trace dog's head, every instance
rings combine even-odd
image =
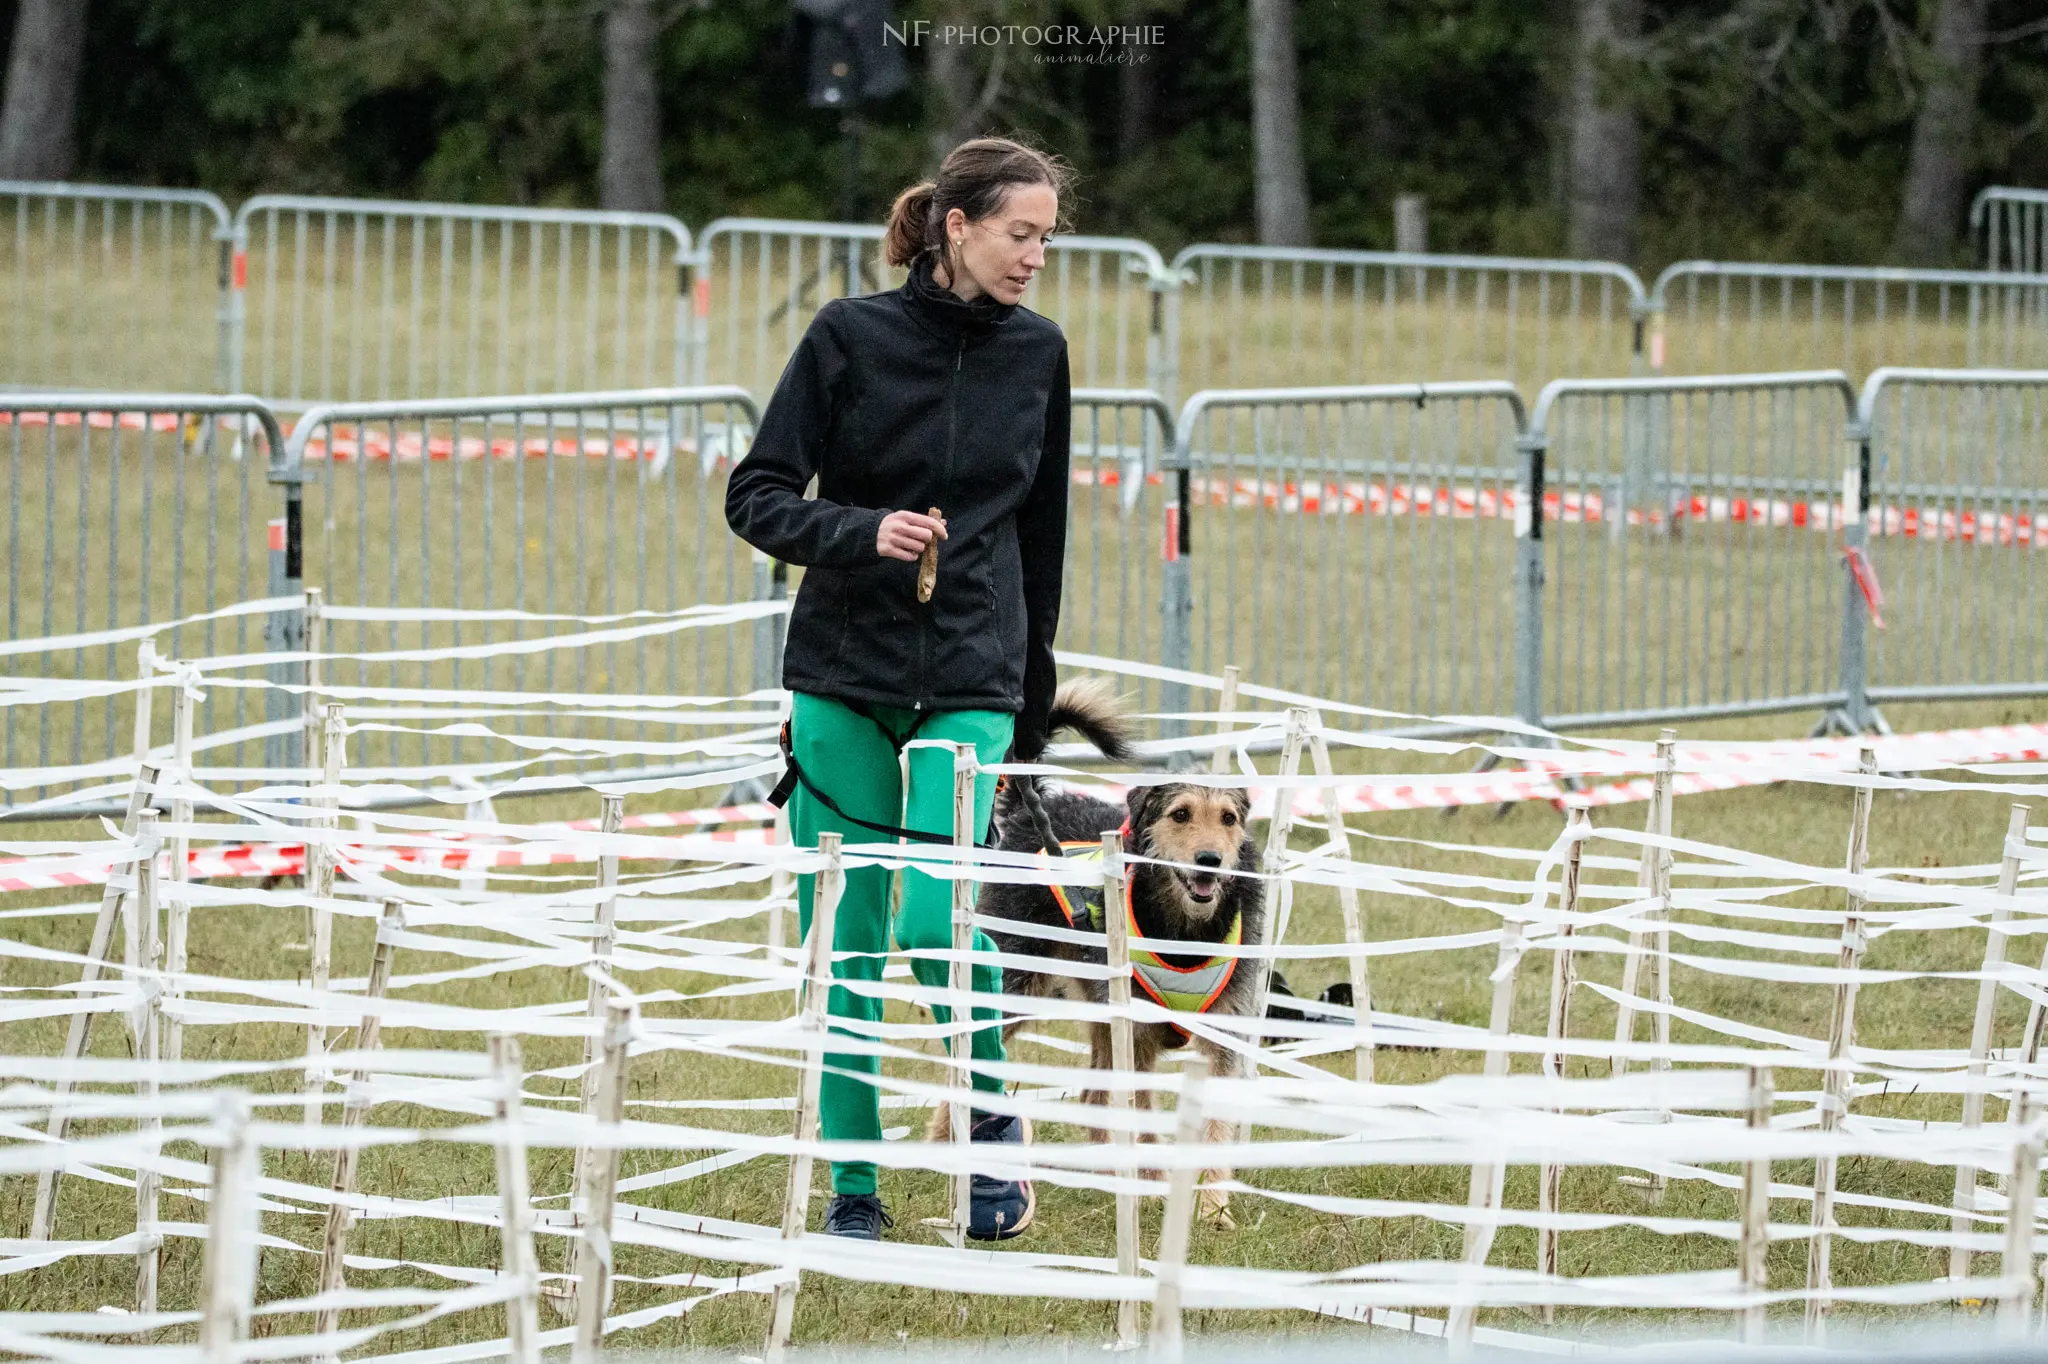
[[[1218,789],[1181,782],[1133,788],[1127,801],[1135,853],[1182,865],[1157,869],[1166,875],[1189,919],[1206,920],[1224,903],[1222,871],[1238,863],[1246,836],[1249,798],[1243,789]]]

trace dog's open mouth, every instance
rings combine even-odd
[[[1206,870],[1190,871],[1175,869],[1177,874],[1190,900],[1198,904],[1208,904],[1215,899],[1220,887],[1220,879],[1215,872]]]

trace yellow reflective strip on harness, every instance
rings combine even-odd
[[[1208,1012],[1231,982],[1239,959],[1235,956],[1213,956],[1193,966],[1177,968],[1150,951],[1132,949],[1131,956],[1134,980],[1159,1004],[1175,1011]],[[1230,932],[1221,945],[1236,947],[1242,942],[1242,916],[1233,916]],[[1128,924],[1133,935],[1141,934],[1127,899]]]
[[[1101,846],[1099,842],[1077,841],[1062,841],[1062,850],[1080,850],[1065,853],[1068,860],[1077,861],[1101,861]],[[1062,911],[1070,928],[1074,927],[1077,921],[1077,915],[1068,894],[1068,887],[1060,884],[1054,884],[1049,887],[1056,902]]]

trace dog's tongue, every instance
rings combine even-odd
[[[1217,885],[1217,877],[1212,873],[1195,873],[1189,879],[1190,890],[1197,896],[1206,898],[1215,892]]]

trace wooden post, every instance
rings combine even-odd
[[[1504,919],[1495,969],[1489,1025],[1490,1037],[1503,1042],[1510,1032],[1516,976],[1525,945],[1525,928],[1520,920]],[[1506,1167],[1474,1165],[1471,1172],[1467,1208],[1476,1212],[1496,1210],[1500,1205]],[[1468,1265],[1483,1266],[1490,1252],[1498,1228],[1489,1220],[1468,1220],[1464,1235],[1464,1260]],[[1476,1330],[1477,1305],[1467,1304],[1452,1308],[1446,1333],[1453,1350],[1469,1350]],[[1489,1046],[1483,1065],[1483,1074],[1490,1079],[1507,1075],[1510,1057],[1504,1046]]]
[[[1655,774],[1645,826],[1646,833],[1654,837],[1668,835],[1670,787],[1675,758],[1675,730],[1663,729],[1657,744]],[[1648,930],[1631,931],[1624,963],[1615,1037],[1618,1045],[1633,1041],[1635,1012],[1630,1000],[1636,996]],[[1660,894],[1657,887],[1661,878],[1668,894],[1669,860],[1663,848],[1645,843],[1639,862],[1637,883],[1645,898]],[[1617,1078],[1627,1073],[1629,1064],[1625,1055],[1616,1053],[1611,1070]],[[1668,933],[1658,930],[1663,952],[1668,955]],[[1661,971],[1668,961],[1661,955],[1651,969]],[[1668,1014],[1662,1015],[1666,1020],[1660,1040],[1668,1040]],[[1662,905],[1652,916],[1660,920],[1667,910]],[[1660,985],[1660,993],[1669,987]]]
[[[815,1142],[819,1127],[819,1101],[826,1036],[836,915],[843,887],[840,833],[820,832],[819,849],[827,863],[816,879],[812,926],[805,953],[801,1011],[805,1053],[797,1099],[795,1134],[798,1143]],[[781,1235],[785,1242],[801,1239],[806,1228],[813,1158],[800,1152],[789,1163]],[[771,1306],[771,1322],[765,1353],[767,1364],[781,1364],[789,1344],[795,1298],[800,1285],[800,1272],[792,1267],[775,1288]]]
[[[1980,1081],[1987,1073],[1991,1033],[1999,984],[1994,975],[2005,960],[2008,938],[1997,929],[2009,920],[2010,911],[2002,906],[1994,910],[1988,932],[1970,1044],[1968,1077]],[[2000,896],[2014,895],[2021,861],[2015,849],[2024,842],[2030,811],[2027,805],[2016,803],[2010,807],[2005,846],[1997,887]],[[1952,1229],[1959,1237],[1974,1228],[1978,1172],[1974,1167],[1958,1166],[1954,1191]],[[1972,1088],[1963,1097],[1962,1128],[1967,1131],[1981,1126],[1984,1103],[1983,1091]],[[1972,1255],[1967,1247],[1957,1245],[1950,1251],[1950,1278],[1962,1279],[1971,1275]],[[2037,1035],[2035,1021],[2041,1010],[2038,1003],[2030,1005],[2029,1025],[2022,1042]]]
[[[1547,1040],[1555,1045],[1569,1036],[1569,1005],[1576,980],[1572,949],[1574,926],[1568,921],[1560,926],[1555,942],[1548,1012]],[[1560,915],[1569,916],[1578,913],[1583,844],[1590,827],[1586,810],[1576,807],[1570,812],[1565,836],[1568,841],[1563,867],[1559,901]],[[1550,1213],[1559,1210],[1562,1166],[1552,1163],[1541,1166],[1539,1182],[1539,1212]],[[1559,1267],[1559,1232],[1547,1225],[1538,1231],[1538,1269],[1545,1277],[1555,1277]],[[1549,1050],[1542,1057],[1543,1074],[1556,1080],[1564,1077],[1563,1055],[1559,1050]],[[1555,1305],[1546,1301],[1540,1313],[1545,1324],[1555,1323]]]
[[[110,949],[114,924],[131,878],[110,876],[97,914],[80,980],[86,986],[99,980]],[[61,1171],[54,1167],[40,1171],[28,1238],[41,1241],[50,1237]],[[159,771],[152,763],[140,764],[123,821],[122,837],[133,839],[137,836],[142,810],[149,804]],[[74,1084],[67,1073],[53,1082],[53,1104],[46,1131],[54,1143],[63,1141],[70,1117],[63,1104]],[[84,1055],[88,1046],[93,1013],[82,1009],[69,1017],[64,1056],[73,1064]]]
[[[1235,712],[1239,679],[1239,667],[1233,663],[1224,668],[1219,711],[1227,718]],[[1227,749],[1220,745],[1211,755],[1211,773],[1220,775],[1230,771],[1229,754]],[[1219,736],[1227,734],[1231,731],[1231,723],[1228,718],[1218,721],[1217,732]]]
[[[1127,917],[1124,912],[1127,876],[1120,832],[1107,830],[1101,834],[1101,864],[1103,869],[1108,1001],[1113,1011],[1110,1023],[1111,1063],[1118,1077],[1103,1084],[1111,1108],[1120,1116],[1111,1136],[1117,1155],[1116,1174],[1125,1181],[1136,1179],[1135,1138],[1127,1119],[1135,1104],[1128,1078],[1135,1069],[1134,1035],[1130,1012],[1132,971],[1129,954]],[[1139,1272],[1138,1201],[1136,1194],[1118,1193],[1115,1202],[1115,1229],[1118,1275],[1134,1279]],[[1119,1301],[1115,1349],[1123,1350],[1137,1347],[1139,1302],[1127,1297]]]
[[[2003,1340],[2025,1339],[2029,1334],[2036,1279],[2033,1253],[2041,1141],[2039,1133],[2033,1130],[2037,1114],[2030,1094],[2021,1089],[2014,1102],[2013,1124],[2015,1139],[2011,1178],[2009,1182],[2005,1246],[2001,1274],[2012,1286],[1998,1307],[1997,1334]]]
[[[133,755],[138,766],[149,762],[151,755],[153,728],[153,678],[158,657],[153,638],[145,638],[138,643],[136,704],[133,734]]]
[[[780,966],[787,937],[787,912],[795,894],[796,880],[783,864],[778,863],[771,873],[766,957],[771,964]],[[774,845],[785,850],[791,846],[792,838],[789,810],[787,801],[783,806],[777,807],[772,834]]]
[[[1347,959],[1354,1011],[1354,1073],[1358,1083],[1371,1083],[1374,1077],[1371,1020],[1371,996],[1359,894],[1356,887],[1348,884],[1337,887],[1346,944],[1353,949]],[[1324,780],[1321,797],[1330,850],[1349,862],[1352,848],[1334,782],[1334,771],[1319,712],[1311,710],[1309,740],[1315,774]]]
[[[329,989],[332,951],[332,912],[324,903],[333,897],[337,854],[332,842],[308,840],[309,951],[309,984],[316,993]],[[324,833],[338,829],[336,789],[345,760],[346,728],[341,704],[328,705],[321,733],[322,782],[329,792],[316,798],[315,827]],[[325,1061],[328,1039],[324,1008],[320,1008],[315,1021],[307,1026],[306,1125],[315,1127],[323,1123],[328,1075]]]
[[[572,1350],[573,1364],[593,1364],[602,1340],[605,1315],[610,1302],[614,1255],[611,1234],[620,1152],[608,1143],[584,1148],[575,1201],[582,1238],[575,1244],[576,1306],[575,1338]],[[601,1075],[594,1116],[598,1123],[614,1126],[623,1120],[632,1011],[626,1001],[613,999],[607,1002]]]
[[[505,1130],[495,1149],[501,1208],[501,1273],[519,1282],[519,1294],[506,1303],[508,1364],[540,1364],[539,1269],[533,1240],[527,1150],[521,1126],[523,1075],[521,1050],[516,1036],[496,1032],[488,1038],[493,1074],[498,1091],[494,1104],[494,1118]]]
[[[971,1082],[972,1012],[958,1004],[950,1011],[951,1031],[949,1050],[952,1063],[947,1072],[950,1136],[957,1155],[969,1155],[971,1139]],[[953,953],[948,972],[948,986],[956,999],[972,991],[970,959],[974,931],[971,921],[975,902],[975,883],[961,875],[952,881],[951,936]],[[976,751],[970,744],[954,746],[953,839],[956,849],[971,849],[975,842]],[[964,1159],[952,1182],[952,1227],[949,1235],[955,1247],[964,1247],[970,1218],[971,1174]]]
[[[1274,804],[1262,860],[1262,870],[1272,879],[1267,920],[1270,931],[1268,952],[1284,943],[1292,901],[1292,883],[1282,876],[1293,818],[1294,792],[1291,787],[1275,787]],[[1303,708],[1289,708],[1286,713],[1283,745],[1278,775],[1282,782],[1297,775],[1309,722],[1309,713]],[[1269,955],[1257,959],[1257,983],[1249,1016],[1262,1019],[1266,1009],[1274,958]],[[1246,1072],[1248,1079],[1257,1075],[1257,1061],[1247,1058]],[[1243,1125],[1241,1139],[1248,1139],[1249,1122]]]
[[[1832,1286],[1831,1253],[1834,1196],[1837,1167],[1834,1157],[1825,1155],[1816,1158],[1807,1283],[1805,1322],[1810,1344],[1824,1343],[1825,1317],[1832,1308],[1826,1296]],[[1828,1059],[1831,1067],[1824,1073],[1819,1118],[1821,1132],[1835,1132],[1845,1115],[1854,1076],[1844,1063],[1853,1047],[1857,989],[1852,980],[1837,984],[1831,1012]],[[1867,781],[1856,789],[1847,857],[1847,871],[1860,877],[1867,864],[1869,818],[1874,788]],[[1862,897],[1852,891],[1848,895],[1837,968],[1846,972],[1859,969],[1865,945]],[[1873,778],[1876,772],[1875,750],[1867,744],[1861,749],[1859,772]]]
[[[250,1106],[247,1094],[227,1093],[221,1097],[216,1123],[222,1130],[220,1145],[214,1150],[207,1236],[203,1254],[199,1351],[204,1364],[237,1364],[252,1305],[260,1224],[255,1183],[259,1165],[258,1152],[248,1133]]]
[[[1180,1364],[1183,1350],[1182,1317],[1182,1280],[1187,1260],[1199,1170],[1184,1162],[1171,1171],[1157,1254],[1156,1285],[1150,1327],[1151,1357],[1160,1364]],[[1175,1151],[1184,1153],[1199,1144],[1203,1137],[1202,1093],[1208,1072],[1207,1057],[1195,1052],[1185,1061],[1176,1117]]]
[[[343,1145],[336,1150],[331,1188],[336,1198],[329,1206],[319,1283],[321,1292],[337,1291],[345,1286],[344,1261],[347,1234],[356,1220],[344,1201],[351,1192],[360,1152],[352,1145]],[[366,999],[378,1003],[386,999],[397,935],[404,930],[403,905],[396,897],[384,900],[367,981]],[[370,1105],[363,1091],[369,1079],[367,1064],[361,1064],[353,1074],[353,1090],[346,1099],[341,1118],[344,1138],[362,1123]],[[366,1012],[358,1029],[357,1051],[368,1054],[381,1046],[381,1013]],[[339,1323],[339,1310],[327,1307],[316,1314],[315,1335],[333,1334]]]
[[[608,974],[616,944],[616,894],[606,893],[595,906],[591,959],[600,972]],[[580,1081],[581,1109],[587,1115],[592,1112],[599,1088],[598,1064],[603,1043],[595,1035],[585,1038],[585,1067]],[[607,836],[620,832],[623,822],[623,796],[601,795],[600,833]],[[593,974],[587,984],[587,1016],[593,1019],[603,1018],[610,995],[608,984]],[[616,891],[620,862],[615,852],[601,852],[598,859],[597,888],[609,892]]]
[[[1744,1162],[1743,1174],[1738,1269],[1743,1288],[1758,1295],[1767,1289],[1766,1257],[1768,1246],[1769,1195],[1772,1168],[1768,1159],[1759,1158]],[[1747,1125],[1751,1131],[1769,1131],[1774,1105],[1773,1071],[1768,1067],[1747,1067]],[[1762,1343],[1766,1317],[1764,1304],[1754,1303],[1742,1309],[1742,1339],[1748,1346]]]
[[[158,1099],[159,1007],[158,877],[156,864],[161,844],[157,831],[157,811],[143,810],[138,821],[139,855],[136,863],[137,887],[134,911],[126,916],[128,956],[132,984],[141,991],[143,999],[132,1018],[136,1058],[143,1063],[142,1079],[137,1083],[137,1094],[146,1111],[137,1126],[152,1139],[146,1158],[150,1162],[161,1151],[161,1118],[148,1111]],[[136,1168],[137,1227],[139,1242],[137,1254],[137,1312],[146,1315],[156,1312],[163,1239],[160,1230],[160,1175],[152,1166],[139,1163]]]
[[[308,753],[318,752],[322,737],[321,709],[319,699],[322,671],[319,656],[324,650],[324,593],[319,587],[305,587],[304,592],[304,646],[306,654],[306,691],[302,700],[302,718],[305,746]]]
[[[165,990],[174,998],[183,996],[182,977],[188,966],[189,897],[184,887],[190,882],[189,837],[179,832],[173,836],[170,847],[170,876],[172,884],[168,899],[165,945]],[[193,705],[190,678],[181,674],[171,692],[173,740],[173,770],[179,785],[193,785],[192,757]],[[182,1060],[182,1022],[175,1015],[165,1020],[164,1054],[173,1063]],[[171,822],[178,827],[189,826],[194,813],[190,797],[174,796],[171,802]]]

